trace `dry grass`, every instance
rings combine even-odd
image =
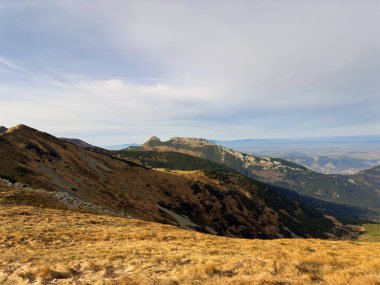
[[[119,218],[29,206],[0,205],[0,284],[177,284],[343,284],[380,284],[380,247],[378,243],[343,241],[326,241],[314,239],[247,240],[219,237],[183,230],[170,226],[136,220]]]

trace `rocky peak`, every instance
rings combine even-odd
[[[148,138],[150,139],[143,144],[146,146],[153,146],[157,145],[161,143],[161,141],[158,137],[154,136],[150,137],[152,138]]]
[[[161,141],[158,137],[154,136],[150,137],[152,138],[148,138],[150,139],[146,142],[155,142],[153,141],[161,142]]]
[[[174,137],[170,139],[170,142],[179,144],[192,145],[216,145],[206,139],[202,138],[194,138],[178,137]]]

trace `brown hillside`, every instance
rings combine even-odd
[[[20,125],[0,134],[0,175],[4,178],[25,183],[34,188],[40,188],[54,193],[54,197],[71,206],[75,204],[77,208],[85,208],[92,211],[127,217],[172,224],[187,228],[214,234],[239,237],[259,238],[296,237],[348,238],[357,233],[353,228],[342,227],[333,221],[321,216],[306,212],[296,204],[285,200],[268,189],[260,189],[255,185],[239,185],[232,180],[229,184],[224,184],[217,180],[206,177],[202,172],[180,173],[152,170],[128,161],[85,149],[73,144],[23,125]],[[262,193],[277,201],[276,206],[267,204]]]
[[[138,220],[68,210],[63,203],[52,198],[51,193],[21,189],[0,185],[0,285],[27,284],[78,284],[112,285],[227,284],[272,284],[301,285],[305,284],[368,285],[377,285],[380,281],[380,248],[377,243],[346,241],[326,241],[314,239],[302,239],[252,240],[221,237],[184,230],[172,226]]]

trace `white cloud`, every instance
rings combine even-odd
[[[4,58],[0,57],[0,71],[2,72],[6,72],[8,73],[12,71],[13,70],[24,72],[28,72],[25,69],[19,66],[11,61]]]
[[[20,123],[24,123],[59,134],[63,134],[71,131],[75,133],[115,127],[120,129],[133,128],[146,128],[150,126],[162,127],[176,125],[173,120],[184,115],[191,117],[199,113],[198,105],[210,101],[208,97],[193,88],[189,90],[183,87],[171,86],[160,83],[148,85],[142,85],[118,79],[97,80],[80,76],[66,76],[66,79],[54,79],[47,76],[41,76],[44,80],[37,80],[34,76],[26,83],[19,82],[19,86],[0,84],[0,115],[0,123],[11,126]],[[144,138],[135,136],[139,141]],[[30,89],[31,84],[36,87]],[[28,94],[27,99],[24,94]],[[9,96],[6,100],[5,95]]]
[[[331,134],[374,133],[378,132],[380,97],[380,58],[379,54],[380,42],[380,3],[373,1],[285,1],[212,1],[206,2],[186,1],[72,1],[36,2],[20,5],[6,5],[0,12],[0,25],[9,29],[0,29],[0,41],[9,44],[0,46],[0,67],[7,71],[9,80],[0,80],[0,120],[8,123],[23,122],[51,131],[70,132],[85,134],[85,130],[112,129],[112,135],[119,133],[118,142],[139,140],[153,134],[168,136],[180,135],[225,138],[292,136]],[[21,68],[8,59],[7,54],[23,64],[30,72],[24,75]],[[16,115],[11,108],[19,110]]]

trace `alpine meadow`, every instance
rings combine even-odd
[[[380,26],[380,2],[372,0],[323,1],[271,0],[267,1],[101,0],[1,0],[0,10],[0,285],[37,284],[94,285],[380,285]]]

